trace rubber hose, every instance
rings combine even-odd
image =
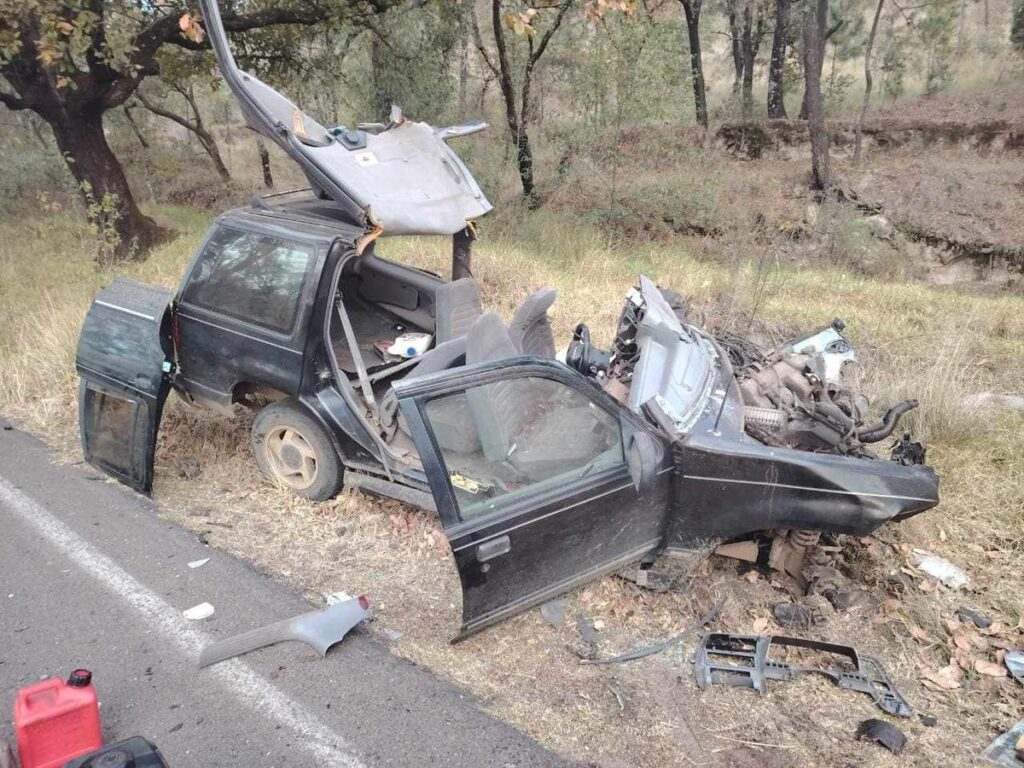
[[[890,408],[879,423],[867,428],[858,431],[857,438],[864,443],[873,443],[884,439],[891,435],[895,429],[900,418],[906,413],[918,407],[919,403],[916,399],[910,399],[897,404]]]

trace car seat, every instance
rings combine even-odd
[[[465,335],[473,324],[483,313],[479,287],[474,278],[462,278],[439,286],[435,289],[435,338],[437,345]]]
[[[509,336],[518,353],[534,356],[553,359],[556,353],[553,333],[547,312],[557,297],[557,291],[549,288],[543,288],[532,294],[516,311],[509,326]]]
[[[542,480],[583,465],[606,449],[607,430],[599,429],[599,422],[615,418],[587,403],[570,407],[560,407],[556,397],[559,386],[546,380],[514,378],[471,389],[467,393],[468,404],[484,456],[490,462],[508,462],[531,481]],[[508,330],[496,314],[490,311],[480,317],[467,335],[466,358],[467,364],[491,361],[514,356],[519,353]]]

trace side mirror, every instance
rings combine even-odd
[[[662,455],[662,445],[657,439],[645,432],[638,429],[632,432],[628,437],[627,458],[627,466],[635,488],[637,492],[642,494],[647,492],[653,488],[660,467]]]

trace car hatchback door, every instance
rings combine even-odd
[[[144,492],[151,490],[156,438],[163,405],[169,390],[172,353],[169,324],[171,292],[121,277],[99,293],[87,313],[76,353],[76,367],[80,376],[79,413],[81,445],[86,460],[135,489]]]
[[[669,481],[662,442],[640,421],[587,379],[558,362],[516,358],[463,368],[394,385],[406,424],[419,452],[460,574],[463,591],[463,636],[637,560],[661,544]]]

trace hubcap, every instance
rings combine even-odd
[[[284,426],[272,429],[268,434],[266,440],[267,454],[270,466],[276,477],[284,484],[296,490],[303,490],[309,487],[316,481],[318,468],[317,455],[311,444],[299,431],[292,427]]]

